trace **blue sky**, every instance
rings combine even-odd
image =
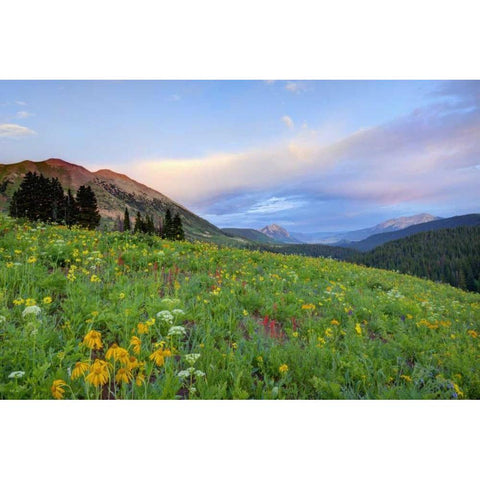
[[[260,228],[268,223],[278,223],[293,231],[337,231],[367,227],[389,218],[425,212],[446,216],[480,211],[478,189],[480,182],[480,82],[413,81],[281,81],[0,81],[0,163],[12,163],[27,159],[37,161],[55,157],[93,169],[107,168],[124,173],[164,193],[219,226]]]

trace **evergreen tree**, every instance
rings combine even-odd
[[[136,217],[136,219],[134,229],[134,233],[143,233],[144,229],[144,222],[140,212],[138,210]]]
[[[126,206],[124,214],[123,227],[123,231],[126,232],[130,232],[131,228],[129,214],[128,208]]]
[[[82,185],[77,192],[76,199],[78,203],[79,213],[77,223],[84,228],[93,229],[99,225],[101,216],[98,211],[96,196],[90,186]]]
[[[184,240],[185,238],[182,222],[180,216],[177,211],[173,219],[172,225],[172,229],[173,237],[176,240]]]
[[[65,200],[64,204],[65,212],[64,216],[66,225],[69,226],[75,225],[78,219],[79,211],[78,203],[69,188],[66,197],[65,195]]]
[[[167,208],[163,224],[163,233],[162,238],[171,239],[175,238],[174,237],[173,226],[173,222],[170,209]]]
[[[20,218],[26,218],[31,221],[38,220],[38,196],[39,178],[37,174],[32,172],[27,172],[17,191],[14,194],[12,198],[12,203],[10,207],[10,215]]]
[[[58,178],[54,178],[50,180],[49,191],[50,199],[50,211],[49,220],[56,222],[61,222],[65,221],[65,207],[64,207],[66,199],[64,193],[63,188]]]
[[[153,218],[149,215],[146,216],[145,225],[145,229],[144,227],[145,233],[153,235],[154,233],[155,235],[155,227],[153,222]]]

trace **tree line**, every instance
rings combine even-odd
[[[144,218],[141,213],[137,212],[133,229],[133,233],[142,233],[150,235],[157,235],[170,240],[185,240],[185,235],[181,218],[177,211],[173,217],[169,208],[168,207],[164,218],[160,220],[160,224],[156,228],[152,216],[147,214]],[[132,227],[128,208],[125,208],[124,217],[121,230],[127,232],[132,232]]]
[[[362,265],[393,270],[449,284],[462,289],[476,292],[480,292],[480,227],[459,227],[419,233],[402,239],[386,243],[369,252],[356,254],[349,260]]]
[[[69,189],[66,195],[58,178],[49,178],[28,171],[18,189],[13,194],[9,208],[10,217],[25,218],[31,221],[37,221],[61,223],[69,226],[78,225],[84,228],[93,229],[99,225],[101,218],[98,209],[96,197],[90,186],[84,185],[80,186],[75,197]]]
[[[74,197],[70,189],[65,193],[62,185],[58,178],[48,178],[35,172],[27,172],[18,189],[13,193],[9,208],[10,217],[25,218],[31,221],[54,222],[69,226],[78,225],[83,228],[94,229],[100,224],[101,217],[98,210],[97,200],[95,194],[89,185],[81,185]],[[178,212],[172,217],[171,211],[167,208],[165,216],[160,222],[159,227],[155,227],[153,219],[150,215],[143,216],[138,211],[133,228],[133,233],[142,233],[156,235],[172,240],[184,240],[185,236],[181,218]],[[122,223],[118,229],[127,232],[132,232],[132,228],[128,208],[125,208],[124,218]]]

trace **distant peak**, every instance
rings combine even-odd
[[[61,166],[72,165],[70,163],[58,158],[51,158],[43,162],[41,162],[52,166]]]

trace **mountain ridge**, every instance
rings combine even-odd
[[[103,169],[93,172],[80,165],[68,162],[58,158],[52,158],[38,162],[27,160],[10,164],[0,164],[0,210],[6,211],[11,196],[18,187],[26,173],[30,171],[49,177],[57,177],[65,189],[71,189],[74,193],[82,185],[90,185],[96,195],[103,227],[109,229],[123,217],[125,207],[129,208],[131,219],[139,212],[143,215],[152,215],[156,223],[160,222],[167,208],[171,209],[173,213],[178,212],[182,219],[187,238],[191,240],[213,241],[217,243],[236,244],[237,242],[208,221],[198,216],[179,203],[171,199],[165,195],[123,174],[107,169]]]

